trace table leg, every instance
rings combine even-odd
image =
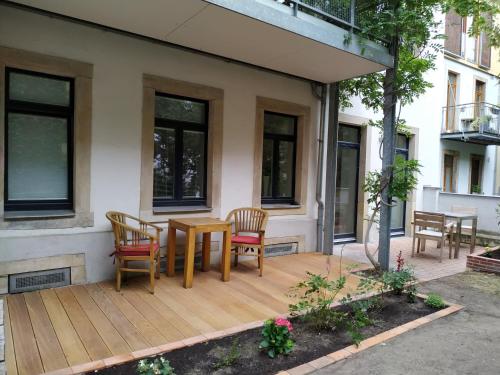
[[[459,258],[460,247],[461,239],[462,223],[462,219],[460,218],[458,218],[457,223],[457,234],[455,248],[455,252],[454,256],[456,260],[457,259]]]
[[[168,229],[167,248],[167,261],[166,274],[171,277],[175,276],[175,263],[176,241],[176,229],[169,225]]]
[[[470,253],[473,253],[475,248],[476,241],[477,223],[477,218],[472,220],[472,227],[471,240],[470,249]]]
[[[230,265],[231,243],[231,229],[230,227],[224,231],[223,238],[223,244],[221,264],[222,272],[222,281],[229,281],[230,275]]]
[[[202,255],[202,271],[206,272],[210,270],[210,262],[211,240],[211,233],[209,232],[205,232],[207,233],[203,233]]]
[[[195,233],[194,229],[188,229],[186,232],[186,243],[184,265],[184,280],[183,284],[184,288],[190,288],[192,287],[194,271],[195,242]]]

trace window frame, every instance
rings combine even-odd
[[[272,204],[286,204],[295,205],[299,204],[295,201],[296,183],[297,147],[298,116],[274,111],[264,110],[263,137],[263,143],[267,139],[273,141],[273,155],[272,178],[272,197],[264,197],[262,194],[262,187],[261,190],[261,205]],[[293,147],[292,182],[291,197],[278,197],[277,190],[279,174],[274,172],[279,169],[279,145],[281,141],[286,142],[293,142]],[[278,116],[293,118],[294,122],[293,127],[293,135],[289,135],[272,133],[266,133],[265,128],[265,114],[279,115]],[[264,160],[262,152],[262,163]],[[264,168],[262,167],[261,175]]]
[[[207,190],[208,184],[207,180],[208,166],[208,147],[209,125],[209,101],[190,97],[170,94],[155,90],[154,97],[156,103],[156,97],[158,96],[175,99],[186,100],[203,104],[205,108],[205,119],[203,124],[185,121],[165,119],[156,117],[156,112],[154,116],[153,135],[155,128],[173,129],[175,133],[174,188],[174,199],[155,199],[153,193],[152,208],[159,207],[188,206],[205,206],[207,203]],[[191,131],[204,132],[204,163],[203,198],[182,198],[184,187],[183,189],[182,178],[184,172],[182,156],[183,152],[183,132],[186,130]],[[154,187],[154,167],[153,169],[153,189]],[[181,173],[176,172],[181,170]]]
[[[74,168],[73,164],[74,156],[74,133],[75,111],[75,79],[70,77],[17,68],[6,66],[4,70],[5,76],[5,100],[4,122],[5,126],[4,177],[4,211],[30,211],[53,210],[74,210]],[[65,200],[59,199],[29,200],[10,200],[8,197],[8,183],[9,179],[8,162],[9,147],[8,136],[9,129],[8,114],[13,113],[51,117],[62,118],[67,121],[67,153],[68,173],[67,178],[68,196]],[[10,99],[10,73],[18,73],[38,77],[49,78],[70,83],[69,106],[63,106]]]
[[[405,148],[397,147],[397,143],[396,141],[395,150],[395,156],[400,155],[404,157],[407,162],[410,156],[410,136],[402,133],[397,133],[395,137],[401,136],[405,137]],[[402,209],[403,215],[402,220],[403,226],[398,228],[390,228],[392,236],[400,236],[398,235],[404,236],[406,231],[407,207],[407,200],[401,202],[403,206],[403,211]]]

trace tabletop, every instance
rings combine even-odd
[[[473,220],[478,218],[478,215],[476,214],[467,213],[453,212],[443,212],[447,218],[453,218],[465,220]]]
[[[200,229],[201,228],[218,227],[230,225],[230,223],[226,221],[215,218],[207,217],[198,217],[194,218],[185,218],[169,219],[169,225],[178,228],[196,228]]]

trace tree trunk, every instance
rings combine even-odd
[[[392,179],[392,167],[394,163],[395,151],[396,121],[396,112],[397,96],[395,92],[396,87],[395,82],[399,59],[399,35],[392,37],[390,49],[394,57],[394,67],[386,70],[384,81],[384,107],[383,112],[384,116],[383,123],[383,146],[382,175],[381,184],[383,188],[381,194],[381,199],[379,231],[379,241],[378,262],[382,270],[389,270],[391,227],[391,198],[389,192],[389,186]]]

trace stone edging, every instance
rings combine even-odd
[[[168,352],[211,340],[221,338],[251,329],[263,326],[265,321],[261,320],[232,327],[224,330],[212,332],[178,341],[125,354],[115,356],[46,373],[44,375],[72,375],[99,370],[127,362],[167,353]],[[446,302],[448,307],[431,314],[422,317],[374,336],[362,341],[358,347],[352,345],[309,362],[288,370],[279,372],[277,375],[303,375],[339,361],[373,346],[388,340],[394,337],[440,318],[451,314],[461,310],[463,306]],[[354,299],[361,299],[377,293],[369,293],[367,294],[358,296]],[[421,298],[426,298],[427,296],[423,294],[416,294]],[[339,302],[332,305],[339,305]]]

